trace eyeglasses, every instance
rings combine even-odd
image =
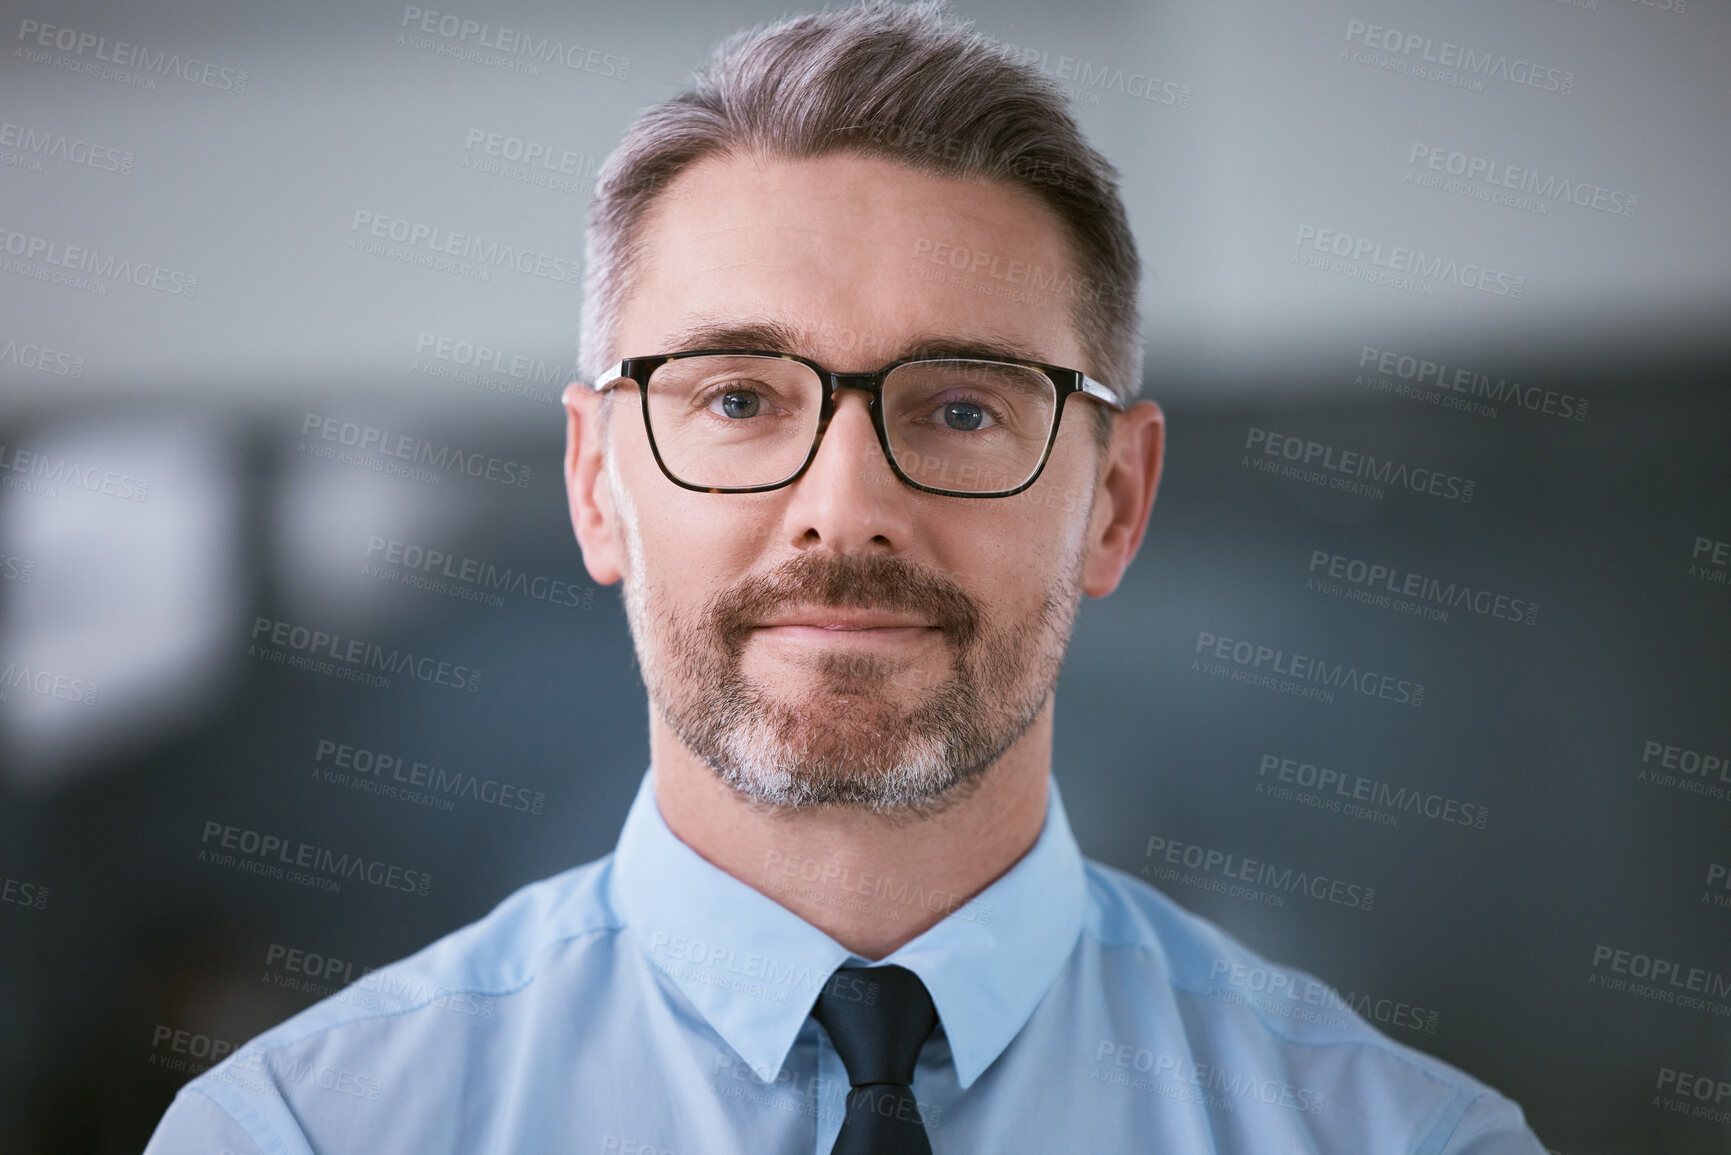
[[[1040,363],[967,356],[899,359],[871,373],[837,373],[792,354],[764,351],[699,350],[625,359],[592,384],[597,393],[629,380],[639,387],[652,452],[666,478],[683,488],[710,493],[767,492],[793,483],[811,466],[835,409],[835,391],[853,387],[870,392],[870,412],[880,445],[896,477],[919,491],[940,495],[983,498],[1011,496],[1034,484],[1050,455],[1067,398],[1080,393],[1121,411],[1124,407],[1108,388],[1079,371]]]

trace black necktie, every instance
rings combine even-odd
[[[938,1023],[931,997],[917,975],[901,966],[838,967],[820,993],[812,1014],[825,1028],[847,1070],[852,1089],[847,1096],[845,1118],[831,1155],[931,1155],[931,1147],[910,1086],[920,1049]]]

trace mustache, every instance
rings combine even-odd
[[[858,557],[817,551],[799,554],[767,572],[748,577],[710,598],[704,617],[731,656],[737,657],[755,625],[789,604],[885,610],[918,615],[944,631],[963,653],[979,634],[981,612],[973,600],[950,578],[904,559],[884,556]]]

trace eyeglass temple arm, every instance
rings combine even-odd
[[[1121,411],[1125,409],[1125,405],[1110,388],[1084,374],[1078,374],[1081,391],[1106,403],[1116,410]]]
[[[622,361],[600,375],[590,386],[593,391],[600,392],[610,385],[622,379],[627,379],[624,370],[624,362]]]

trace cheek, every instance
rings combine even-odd
[[[714,495],[685,490],[668,481],[651,460],[648,475],[625,480],[632,488],[639,544],[635,561],[642,564],[644,585],[656,598],[677,607],[701,607],[709,598],[762,566],[775,521],[772,512],[753,508],[756,503],[750,495]]]
[[[952,532],[946,533],[938,564],[978,605],[990,620],[1021,621],[1035,612],[1053,592],[1070,581],[1065,561],[1074,551],[1077,532],[1072,523],[1081,517],[1079,512],[1065,512],[1060,497],[1045,497],[1042,481],[1021,496],[976,503],[1003,507],[981,516],[952,522]]]

